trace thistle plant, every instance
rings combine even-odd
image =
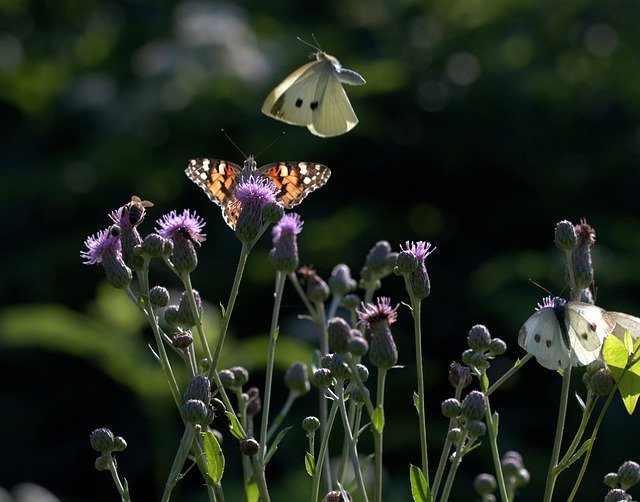
[[[86,265],[102,264],[108,284],[123,291],[147,321],[155,340],[148,353],[166,377],[167,388],[185,427],[167,474],[162,501],[169,500],[185,474],[191,470],[200,474],[209,500],[225,501],[224,470],[241,469],[246,500],[269,501],[269,461],[294,429],[306,434],[308,442],[298,457],[310,478],[311,501],[332,500],[384,501],[385,441],[394,436],[388,425],[387,380],[415,363],[416,389],[412,396],[417,413],[416,435],[420,448],[420,459],[407,459],[408,483],[414,501],[455,500],[456,480],[464,456],[487,454],[490,472],[478,474],[472,486],[482,501],[513,501],[527,486],[531,476],[520,453],[512,451],[500,454],[499,433],[500,421],[490,397],[529,360],[537,359],[543,370],[557,370],[561,378],[556,433],[547,473],[544,500],[552,501],[558,476],[577,461],[583,462],[568,500],[573,500],[583,479],[604,413],[619,389],[630,413],[639,397],[637,359],[640,319],[625,314],[608,312],[592,304],[591,284],[594,276],[592,253],[596,232],[584,220],[576,226],[565,220],[557,224],[553,240],[565,257],[571,299],[551,298],[543,301],[519,331],[518,342],[528,353],[492,382],[488,371],[495,359],[504,355],[513,336],[498,339],[482,323],[470,327],[458,362],[450,363],[448,377],[454,393],[440,404],[442,419],[432,412],[436,403],[429,403],[424,360],[427,325],[421,313],[432,289],[425,261],[436,248],[429,243],[406,241],[395,253],[387,241],[376,242],[367,255],[358,280],[352,278],[350,266],[339,262],[325,281],[314,268],[300,263],[298,239],[304,239],[304,223],[298,214],[284,212],[271,179],[251,175],[236,186],[234,207],[226,207],[240,245],[236,271],[214,345],[202,319],[208,304],[193,284],[199,265],[199,251],[207,244],[204,219],[189,210],[172,211],[157,219],[154,230],[144,236],[143,224],[153,204],[137,197],[108,214],[109,226],[87,238],[81,255]],[[269,258],[274,280],[263,387],[257,387],[243,366],[220,367],[220,358],[227,339],[246,264],[257,241],[274,222]],[[301,317],[315,326],[317,337],[308,360],[293,362],[279,379],[275,364],[281,328],[282,297],[287,284],[295,290],[305,311]],[[126,448],[125,440],[100,427],[91,434],[91,446],[100,452],[95,468],[109,471],[122,500],[132,500],[130,488],[118,471],[116,457]],[[639,465],[628,460],[615,472],[605,475],[606,500],[630,500],[628,490],[640,481]],[[584,396],[576,396],[582,414],[572,439],[562,451],[571,372],[583,365]],[[449,421],[435,472],[429,472],[428,424],[435,420]],[[395,322],[404,317],[413,321],[415,354],[400,354],[396,341],[403,328]],[[408,301],[403,304],[386,296],[375,296],[385,281],[395,280],[392,272],[403,279]],[[317,395],[317,403],[300,424],[289,423],[289,414],[310,391]],[[174,284],[153,284],[150,263],[163,263],[175,276]],[[224,455],[232,441],[220,439],[232,435],[242,456],[238,466],[227,465]],[[287,387],[286,401],[274,404],[274,387],[279,384]],[[212,429],[215,418],[224,415],[229,432]],[[367,451],[362,435],[373,437],[373,451]],[[342,439],[338,451],[329,451],[335,437]],[[372,481],[364,474],[371,467]],[[180,295],[169,293],[179,287]]]

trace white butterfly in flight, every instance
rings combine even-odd
[[[342,84],[357,85],[365,85],[365,79],[354,71],[344,68],[337,59],[312,45],[316,49],[315,60],[297,69],[272,90],[263,103],[262,112],[278,120],[294,125],[305,126],[315,135],[322,137],[329,137],[344,134],[356,126],[358,120],[348,99]]]
[[[614,330],[616,322],[608,312],[592,304],[574,301],[567,301],[558,297],[546,297],[532,316],[524,323],[519,332],[518,343],[529,353],[535,356],[539,364],[551,370],[573,366],[584,366],[598,358],[605,338]]]

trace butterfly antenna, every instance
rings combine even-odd
[[[239,147],[230,137],[223,128],[221,131],[223,134],[227,139],[242,155],[246,160],[247,156]]]
[[[254,154],[254,159],[256,158],[262,153],[269,148],[284,135],[285,135],[285,132],[283,130],[280,135],[279,135],[274,139],[265,147],[259,152],[255,155]]]
[[[541,285],[530,278],[529,277],[529,281],[547,293],[548,295],[553,296],[554,296],[550,291]]]
[[[318,43],[316,38],[314,34],[312,34],[312,37],[316,45],[314,45],[302,39],[301,37],[297,36],[297,40],[308,46],[312,48],[316,51],[320,51],[323,52],[322,49]]]

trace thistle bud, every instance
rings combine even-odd
[[[178,308],[178,320],[179,324],[187,326],[195,326],[197,321],[194,317],[187,292],[186,291],[182,293]],[[193,290],[194,299],[198,316],[202,316],[202,302],[198,291]]]
[[[501,355],[505,353],[507,348],[506,344],[501,338],[495,338],[490,341],[489,347],[489,351],[490,355],[495,356]]]
[[[109,429],[105,428],[98,428],[91,432],[90,438],[90,442],[93,449],[100,452],[110,452],[113,450],[114,442],[114,435]]]
[[[129,286],[133,278],[131,270],[119,255],[113,252],[105,252],[102,257],[102,264],[105,272],[106,278],[110,285],[119,289]]]
[[[561,250],[568,251],[573,249],[577,242],[577,237],[575,228],[571,221],[563,220],[556,224],[554,235],[554,242],[557,248]]]
[[[333,377],[330,370],[326,368],[320,368],[314,372],[314,380],[316,384],[320,387],[324,388],[325,387],[329,387],[333,382]]]
[[[219,377],[222,385],[225,389],[233,389],[237,386],[233,372],[227,369],[223,369],[218,372]]]
[[[335,266],[331,273],[328,283],[331,293],[335,296],[344,296],[357,288],[357,283],[351,276],[350,268],[344,264],[340,264]]]
[[[182,349],[189,347],[193,342],[193,337],[190,331],[186,331],[180,333],[176,335],[172,338],[172,342],[173,346],[177,348]]]
[[[618,477],[617,473],[613,472],[609,472],[611,473],[607,473],[604,477],[604,483],[611,488],[615,488],[619,485]]]
[[[211,397],[211,382],[205,375],[196,375],[192,377],[187,385],[183,395],[183,400],[186,401],[193,399],[199,400],[206,404],[210,403]]]
[[[462,403],[463,415],[469,420],[480,420],[484,417],[486,409],[486,400],[484,394],[478,391],[471,391],[464,399]]]
[[[257,454],[259,450],[259,443],[253,438],[248,438],[240,442],[240,452],[244,455],[248,456],[252,456]]]
[[[150,290],[149,295],[149,300],[153,308],[162,308],[167,306],[169,302],[170,298],[169,293],[167,289],[161,286],[155,286]]]
[[[449,375],[449,381],[454,388],[458,388],[462,389],[469,385],[472,381],[472,377],[470,368],[466,366],[454,361],[450,366]]]
[[[94,465],[96,469],[96,470],[101,471],[109,470],[110,469],[111,461],[111,456],[106,453],[102,453],[96,460]]]
[[[362,388],[354,385],[350,392],[350,398],[357,404],[361,405],[365,403],[366,399],[369,395],[369,390],[365,387]]]
[[[208,409],[204,402],[198,399],[189,399],[184,403],[183,407],[183,411],[184,419],[188,422],[192,424],[198,424],[205,420],[207,416]]]
[[[246,411],[248,416],[254,416],[258,414],[261,410],[261,401],[259,389],[256,387],[250,387],[246,392],[247,400],[248,402]]]
[[[364,383],[368,380],[369,376],[369,371],[367,367],[362,364],[356,364],[356,370],[360,379],[360,381]]]
[[[348,351],[355,357],[361,357],[365,355],[369,349],[369,344],[365,338],[361,336],[353,336],[349,339],[348,346]]]
[[[145,237],[141,245],[141,253],[149,257],[163,257],[166,244],[166,239],[156,233],[151,233]]]
[[[471,438],[478,438],[482,436],[486,433],[486,425],[480,420],[469,420],[466,425],[468,433]]]
[[[276,202],[269,202],[264,206],[263,211],[263,218],[266,223],[274,223],[279,222],[284,215],[284,209],[280,203]]]
[[[619,482],[620,486],[623,490],[627,490],[633,486],[640,482],[640,465],[633,461],[625,461],[619,468],[617,472]]]
[[[314,433],[321,425],[320,421],[317,417],[313,416],[307,416],[302,422],[302,428],[309,434]]]
[[[351,502],[352,498],[350,494],[344,490],[340,491],[339,490],[335,490],[327,493],[324,498],[322,502]],[[343,492],[347,497],[343,496]]]
[[[120,452],[125,450],[127,446],[126,440],[122,437],[121,436],[117,436],[115,437],[114,438],[114,442],[113,451],[116,452]]]
[[[339,317],[334,317],[329,321],[327,326],[329,347],[335,352],[343,355],[349,351],[349,341],[351,337],[351,329],[348,323],[343,319]]]
[[[580,224],[575,226],[577,237],[577,245],[573,249],[571,253],[576,289],[580,290],[589,287],[593,282],[594,274],[591,256],[591,248],[595,243],[596,234],[594,229],[585,222],[587,221],[583,219]]]
[[[412,273],[416,271],[419,265],[418,258],[414,254],[409,251],[402,251],[398,253],[398,254],[394,271],[396,274],[403,275],[407,275]]]
[[[164,311],[164,318],[165,322],[169,325],[174,326],[179,323],[178,306],[172,305],[167,307]]]
[[[290,392],[299,397],[307,394],[310,390],[310,385],[308,377],[308,372],[307,365],[301,362],[295,362],[287,370],[284,377],[285,383]]]
[[[249,373],[247,369],[241,366],[235,366],[229,369],[234,374],[235,385],[241,387],[245,385],[249,380]]]
[[[142,239],[137,229],[137,228],[129,226],[121,226],[120,240],[122,248],[122,257],[125,264],[132,270],[137,271],[141,271],[144,265],[144,258],[138,254],[134,252],[134,248],[142,244]]]
[[[346,294],[342,299],[340,306],[347,310],[354,310],[360,305],[361,301],[357,294]]]
[[[442,414],[447,418],[454,418],[459,416],[462,411],[462,407],[460,403],[457,399],[453,398],[449,398],[444,401],[441,406],[442,410]]]
[[[488,473],[478,474],[474,480],[473,485],[474,489],[478,495],[483,496],[492,494],[496,490],[497,486],[497,482],[494,476]]]
[[[269,254],[269,257],[276,270],[286,273],[294,272],[298,266],[299,262],[297,240],[297,235],[302,231],[303,223],[298,214],[292,213],[283,217],[274,227],[272,232],[273,238],[273,246]]]
[[[614,502],[631,501],[633,497],[621,489],[617,488],[611,490],[605,495],[604,502]]]
[[[457,428],[452,428],[448,431],[447,438],[450,442],[454,444],[458,442],[462,436],[462,432],[461,429],[456,427]]]
[[[615,380],[612,375],[610,370],[607,368],[598,371],[591,377],[590,382],[590,386],[595,395],[600,396],[605,396],[609,394],[613,388],[615,384]]]
[[[475,325],[469,330],[467,341],[470,348],[476,351],[482,351],[488,349],[491,341],[491,337],[489,331],[485,326],[481,325]]]
[[[351,374],[348,366],[340,354],[334,353],[330,361],[330,365],[328,369],[330,370],[333,377],[337,379],[345,379],[349,378]]]

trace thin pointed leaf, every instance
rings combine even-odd
[[[310,477],[313,477],[315,472],[315,460],[314,456],[310,453],[306,451],[305,458],[305,467],[306,471]]]
[[[565,468],[567,468],[573,464],[575,462],[580,459],[590,446],[592,444],[593,440],[590,438],[584,442],[576,453],[569,459]]]
[[[497,438],[498,434],[499,424],[499,416],[498,412],[494,412],[492,416],[492,420],[494,428],[493,431],[495,437]]]
[[[279,444],[287,433],[292,429],[292,426],[289,426],[278,433],[268,450],[264,463],[266,465],[277,449]]]
[[[223,476],[225,465],[225,459],[219,443],[217,439],[211,430],[207,430],[204,435],[204,448],[208,469],[208,474],[215,484],[219,484]]]
[[[372,425],[374,429],[377,433],[381,433],[383,431],[385,423],[384,411],[382,407],[378,406],[375,410],[372,417]]]
[[[416,392],[414,390],[413,397],[413,402],[414,406],[419,413],[420,407],[420,398]]]
[[[233,436],[240,440],[246,439],[242,432],[242,428],[235,414],[229,411],[224,411],[230,421],[229,426],[231,432]]]
[[[431,502],[432,500],[428,484],[421,469],[415,465],[410,465],[410,480],[412,497],[414,502]]]

